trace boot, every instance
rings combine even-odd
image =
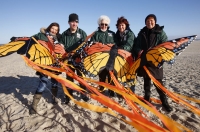
[[[64,102],[63,100],[62,104],[68,104],[70,102],[70,98],[66,95],[64,97]],[[73,90],[69,88],[67,88],[68,91],[71,96],[73,95]]]
[[[86,95],[82,94],[81,93],[81,97],[86,103],[89,99]]]
[[[37,112],[37,105],[41,98],[42,94],[43,93],[38,93],[36,92],[33,98],[33,101],[30,111],[29,110],[30,115],[38,113]]]
[[[135,93],[135,85],[132,85],[130,88],[133,93]]]
[[[157,87],[156,88],[157,92],[159,93],[160,99],[162,103],[163,108],[164,107],[167,112],[171,112],[173,110],[168,103],[167,98],[167,97],[163,91]],[[163,83],[161,79],[158,79],[158,80],[163,86]]]
[[[149,91],[145,91],[144,99],[149,102],[151,102],[150,99],[150,92]]]
[[[145,93],[144,98],[146,101],[150,102],[150,98],[151,90],[150,91],[151,87],[151,82],[150,78],[144,78],[144,89]]]
[[[56,87],[52,87],[51,91],[52,93],[52,104],[57,104],[56,98],[58,90],[58,88]]]
[[[108,90],[108,95],[111,97],[115,97],[115,95],[114,91],[113,91],[109,89]]]
[[[66,95],[64,97],[64,102],[63,100],[62,104],[68,104],[70,102],[70,98]]]
[[[116,96],[120,102],[123,101],[123,96],[120,94],[116,93]]]
[[[162,103],[162,105],[165,109],[167,112],[171,112],[173,110],[168,103],[166,95],[162,96],[160,96],[160,99]]]
[[[100,92],[103,92],[104,91],[104,87],[102,86],[99,87]]]

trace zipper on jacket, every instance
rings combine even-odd
[[[148,50],[148,43],[147,39],[145,35],[145,32],[142,33],[142,34],[144,37],[147,45],[146,46],[146,50]]]

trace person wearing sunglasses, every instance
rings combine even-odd
[[[91,38],[90,41],[94,43],[97,42],[99,42],[105,44],[115,44],[115,32],[114,32],[110,30],[109,29],[110,19],[109,17],[105,15],[101,15],[98,19],[97,24],[98,22],[98,27],[97,32],[96,30],[94,34]],[[106,80],[106,76],[108,79],[109,84],[111,82],[111,78],[109,74],[108,70],[105,69],[103,70],[99,73],[99,81],[101,82],[105,82]],[[114,96],[114,92],[110,90],[108,90],[109,97],[110,96]],[[99,90],[102,91],[104,90],[104,87],[102,86],[100,86]]]
[[[101,16],[100,16],[97,22],[98,23],[98,27],[97,32],[96,30],[94,34],[91,38],[90,41],[95,42],[99,42],[104,44],[108,44],[112,43],[113,44],[115,43],[114,39],[115,35],[115,32],[114,32],[110,30],[109,31],[110,18],[107,16],[103,15]]]
[[[65,31],[62,33],[61,38],[61,42],[64,46],[66,52],[69,53],[71,52],[80,46],[85,40],[87,36],[86,32],[78,27],[79,21],[78,15],[74,13],[73,13],[69,15],[68,23],[70,27]],[[80,71],[78,66],[74,66],[76,68],[69,67],[71,70],[75,72],[76,70],[77,75],[82,76],[81,72]],[[89,99],[86,95],[82,94],[81,93],[81,97],[86,103]],[[70,102],[70,98],[67,96],[65,96],[65,101],[62,103],[67,104]],[[68,87],[68,91],[71,96],[73,94],[73,90],[69,88]],[[73,66],[73,61],[73,60],[68,60],[68,64]],[[66,79],[72,81],[73,83],[73,78],[69,77],[71,76],[66,76]],[[78,54],[74,54],[73,57],[75,60],[76,57],[80,57]],[[84,86],[80,84],[80,88],[81,87],[84,89],[86,89],[85,86]]]
[[[133,32],[130,28],[130,25],[128,21],[125,17],[122,16],[118,18],[116,26],[117,27],[116,38],[116,44],[119,49],[121,49],[125,50],[129,52],[131,52],[136,39],[134,38],[136,38],[134,33]],[[130,87],[133,92],[135,92],[135,85],[134,85]]]

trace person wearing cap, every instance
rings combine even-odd
[[[73,13],[69,15],[68,23],[70,27],[61,34],[61,41],[59,41],[63,44],[66,51],[68,53],[74,50],[85,40],[87,36],[86,32],[78,27],[79,21],[78,15],[74,13]],[[71,70],[75,72],[76,71],[77,73],[77,75],[82,76],[82,75],[79,70],[76,70],[77,69],[79,69],[79,67],[76,67],[76,69],[70,67]],[[81,96],[84,101],[88,101],[89,99],[88,97],[83,94],[81,94]],[[65,96],[65,100],[64,103],[67,104],[69,103],[70,99],[68,96]],[[73,90],[69,88],[68,89],[68,90],[71,96],[73,94]],[[72,78],[68,76],[66,78],[71,81],[73,82],[73,78]],[[73,62],[70,60],[68,60],[68,64],[73,65]],[[85,86],[81,85],[80,86],[85,89]],[[73,55],[76,56],[78,55]]]
[[[162,84],[164,83],[162,81],[163,77],[163,68],[161,68],[159,69],[152,65],[143,61],[146,60],[146,56],[147,50],[167,41],[168,39],[168,38],[164,30],[164,26],[161,26],[157,24],[157,19],[155,15],[153,14],[149,14],[145,19],[145,24],[146,26],[141,29],[141,30],[138,34],[136,44],[134,45],[133,52],[133,53],[137,58],[142,51],[141,58],[142,59],[141,63],[146,66],[154,77],[155,78]],[[150,102],[150,98],[151,90],[150,92],[151,84],[151,80],[143,68],[139,68],[137,75],[143,77],[144,81],[144,89],[145,93],[144,95],[144,99]],[[172,109],[168,103],[167,98],[163,91],[160,89],[154,84],[159,95],[162,103],[162,105],[165,109],[168,112],[172,111]]]
[[[111,27],[109,26],[110,22],[110,18],[109,17],[105,15],[101,15],[98,19],[97,21],[98,27],[97,32],[96,30],[94,34],[91,38],[90,41],[94,43],[97,42],[103,43],[104,44],[115,44],[115,32],[114,32],[108,29]],[[112,84],[110,75],[107,69],[103,69],[100,73],[99,76],[99,80],[100,82],[104,82],[106,81],[106,77],[108,78],[108,82]],[[110,90],[108,90],[108,94],[111,96],[114,96],[114,92]],[[99,89],[102,91],[105,88],[102,86],[101,85]]]
[[[136,38],[134,33],[133,32],[130,28],[130,25],[128,21],[125,17],[122,16],[118,18],[116,26],[117,30],[116,35],[116,43],[119,49],[121,49],[125,50],[129,52],[131,52],[134,44],[135,42],[135,38]],[[133,92],[135,92],[135,85],[133,85],[130,87]]]

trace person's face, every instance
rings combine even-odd
[[[146,21],[146,25],[148,29],[150,29],[154,28],[155,24],[155,21],[153,17],[149,17]]]
[[[107,21],[103,20],[102,19],[100,26],[99,24],[101,31],[106,31],[108,27],[108,25]]]
[[[126,29],[126,24],[125,23],[121,23],[118,25],[118,29],[121,33],[125,31]]]
[[[50,28],[50,32],[52,35],[56,35],[58,32],[58,27],[57,26],[53,26]]]
[[[76,30],[78,26],[78,22],[76,21],[71,21],[73,22],[68,22],[70,26],[70,29],[74,31],[75,30]]]

